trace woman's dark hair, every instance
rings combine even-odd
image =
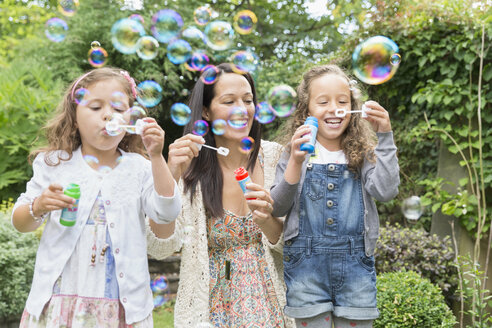
[[[223,177],[221,169],[218,162],[217,153],[214,151],[200,151],[198,156],[193,159],[189,167],[183,176],[184,186],[184,192],[190,192],[190,199],[192,202],[199,182],[200,184],[204,205],[208,215],[212,217],[221,217],[223,214],[222,193],[223,185]],[[207,120],[202,116],[204,107],[210,109],[211,102],[215,95],[215,84],[204,84],[202,79],[203,73],[196,83],[191,94],[189,104],[191,111],[191,119],[184,129],[184,135],[192,133],[194,122],[198,120]],[[254,119],[249,135],[255,140],[254,147],[249,156],[247,168],[252,174],[260,148],[261,138],[261,125]],[[225,73],[233,73],[238,74],[229,63],[223,63],[217,66],[218,71],[217,82],[221,75]],[[255,109],[257,104],[257,98],[253,79],[249,73],[240,74],[245,77],[251,87]],[[216,147],[213,131],[210,130],[204,137],[206,144]],[[210,127],[212,122],[207,121]]]

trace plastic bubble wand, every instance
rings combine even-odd
[[[345,117],[347,113],[361,113],[361,117],[365,118],[368,117],[366,112],[372,110],[363,104],[361,110],[352,110],[354,111],[343,109],[344,108],[338,109],[336,109],[335,116],[341,118],[341,117]]]
[[[224,147],[222,147],[216,148],[209,145],[203,144],[195,143],[197,146],[199,150],[201,150],[203,146],[204,147],[217,151],[217,153],[221,155],[226,156],[229,154],[229,149]]]
[[[135,124],[136,125],[129,125],[121,124],[117,121],[111,120],[107,122],[105,128],[109,135],[117,135],[123,132],[123,130],[121,132],[120,129],[124,129],[128,132],[135,134],[142,134],[144,126],[145,126],[149,123],[141,119],[138,119]]]

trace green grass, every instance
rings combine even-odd
[[[154,327],[157,328],[173,328],[174,326],[174,306],[175,302],[176,301],[172,300],[161,306],[159,307],[154,309],[153,313],[153,317]]]

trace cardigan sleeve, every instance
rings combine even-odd
[[[182,244],[182,238],[178,237],[182,234],[177,230],[181,230],[181,225],[177,225],[180,220],[176,220],[175,232],[169,238],[163,239],[157,237],[152,230],[149,224],[149,220],[147,217],[146,222],[147,250],[148,255],[154,259],[161,260],[168,257],[181,250]]]

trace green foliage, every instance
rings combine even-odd
[[[416,229],[402,228],[397,224],[392,226],[388,224],[384,227],[380,228],[380,236],[375,251],[376,272],[380,273],[399,271],[403,269],[416,272],[438,286],[439,286],[445,296],[448,303],[456,299],[455,293],[458,283],[457,271],[454,265],[454,253],[449,237],[442,239],[435,235],[431,235],[422,229]]]
[[[45,124],[50,114],[56,107],[62,87],[61,82],[54,79],[52,73],[45,67],[39,64],[33,59],[29,58],[15,61],[9,66],[1,70],[0,75],[0,151],[2,158],[0,165],[0,199],[16,198],[25,188],[25,184],[32,174],[31,167],[28,162],[28,155],[41,127]]]
[[[155,308],[153,312],[153,320],[155,328],[170,328],[174,327],[174,317],[173,312],[174,314],[175,299],[171,299],[170,301],[166,303],[162,306]]]
[[[377,298],[378,307],[380,311],[380,317],[374,321],[374,328],[393,328],[416,327],[428,328],[447,327],[454,327],[455,318],[451,311],[446,304],[439,288],[431,283],[429,280],[421,277],[416,273],[411,271],[403,271],[401,272],[390,272],[378,275],[377,284],[378,293]]]
[[[16,231],[10,222],[10,208],[9,210],[0,212],[0,319],[20,318],[30,289],[34,270],[35,257],[39,242],[37,237],[32,233],[27,233],[23,234]]]

